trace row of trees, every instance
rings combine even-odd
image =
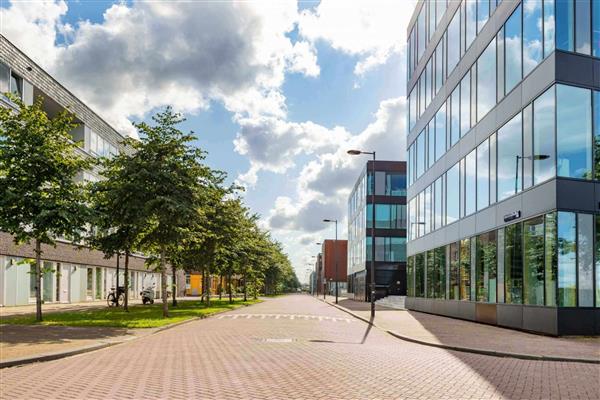
[[[252,289],[255,295],[259,287],[271,293],[295,289],[299,284],[288,259],[279,243],[257,226],[257,216],[250,212],[238,195],[239,187],[225,184],[226,174],[211,168],[204,163],[206,153],[192,144],[196,138],[193,133],[183,133],[177,126],[185,120],[169,107],[152,117],[153,124],[134,123],[141,139],[124,139],[125,151],[108,158],[94,159],[86,156],[72,139],[71,133],[75,126],[73,115],[65,111],[52,118],[43,111],[41,98],[29,107],[16,98],[12,98],[19,110],[0,108],[0,229],[13,235],[16,243],[35,242],[36,316],[41,321],[41,272],[42,244],[55,245],[56,238],[60,237],[101,250],[107,258],[124,255],[125,287],[129,287],[129,258],[134,251],[148,255],[147,266],[162,274],[161,296],[163,301],[163,316],[168,318],[167,269],[171,267],[173,274],[173,304],[176,305],[175,270],[201,271],[206,280],[204,286],[206,302],[210,302],[209,275],[216,274],[227,277],[230,296],[232,276],[242,275],[245,295]],[[90,183],[75,178],[85,170],[93,170],[103,176],[99,181]],[[124,308],[128,307],[128,290],[126,290]]]

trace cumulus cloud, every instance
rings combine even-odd
[[[322,0],[315,9],[307,9],[302,12],[299,23],[299,31],[301,36],[314,43],[321,40],[327,42],[335,49],[358,58],[355,70],[356,75],[362,75],[373,68],[384,63],[395,53],[399,53],[406,43],[406,27],[414,9],[415,0],[357,0],[350,3],[343,0]]]
[[[263,2],[139,2],[114,4],[104,12],[103,21],[99,23],[83,21],[74,29],[62,26],[61,19],[68,9],[63,0],[31,3],[14,2],[2,10],[3,34],[48,70],[100,113],[119,130],[130,130],[130,117],[144,118],[145,113],[169,103],[181,112],[194,112],[209,107],[211,101],[221,101],[229,111],[244,117],[262,115],[285,116],[285,98],[280,90],[286,71],[301,73],[313,77],[319,74],[314,48],[307,42],[299,41],[294,43],[285,35],[294,29],[298,14],[296,1],[290,0],[275,3]],[[56,38],[62,32],[68,32],[69,40],[64,46],[56,46]]]

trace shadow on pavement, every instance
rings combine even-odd
[[[55,344],[69,342],[75,340],[102,340],[126,335],[129,329],[121,328],[93,327],[76,327],[54,326],[32,325],[2,325],[0,328],[0,342],[4,345],[20,345],[27,344],[31,345],[40,344]]]

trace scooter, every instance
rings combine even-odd
[[[153,304],[154,302],[154,286],[152,287],[148,287],[144,289],[140,292],[141,298],[142,296],[142,301],[144,305],[150,303],[148,304]]]

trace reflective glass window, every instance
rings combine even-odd
[[[585,214],[581,213],[577,215],[578,221],[577,225],[578,233],[577,239],[578,267],[578,307],[593,307],[594,303],[593,288],[594,253],[593,242],[594,216],[591,214]]]
[[[557,249],[556,212],[546,214],[545,219],[545,306],[556,306],[556,295],[557,273]]]
[[[417,99],[416,101],[417,86],[414,87],[416,88],[414,88],[409,96],[409,128],[411,131],[416,122],[417,118]]]
[[[419,105],[418,116],[420,117],[423,113],[424,112],[426,107],[425,102],[426,97],[425,93],[426,87],[425,88],[426,80],[426,74],[423,73],[419,79]]]
[[[451,21],[447,29],[447,75],[449,76],[452,71],[453,71],[459,60],[460,54],[460,9],[458,9]]]
[[[426,256],[426,279],[427,293],[426,298],[434,298],[435,296],[434,285],[435,287],[434,268],[434,250],[430,250],[425,252]]]
[[[591,54],[591,19],[590,0],[577,0],[575,3],[575,19],[576,23],[575,28],[576,28],[575,37],[575,51],[584,54]]]
[[[481,210],[489,205],[489,141],[485,139],[477,148],[477,210]]]
[[[518,166],[522,155],[522,139],[521,112],[514,117],[499,130],[497,136],[497,189],[497,193],[499,201],[509,197],[520,191],[521,185],[521,170]]]
[[[443,72],[444,74],[443,63],[443,41],[440,41],[437,46],[435,52],[434,56],[435,60],[435,93],[437,94],[442,86],[444,81],[444,77]]]
[[[504,270],[505,302],[509,304],[522,304],[523,281],[522,234],[522,224],[519,223],[507,226],[504,230]]]
[[[435,159],[436,161],[445,153],[446,149],[446,103],[444,103],[437,112],[435,116]]]
[[[386,183],[386,195],[391,196],[406,196],[406,175],[399,173],[388,173]]]
[[[434,297],[440,299],[446,299],[446,256],[445,247],[439,247],[434,250],[434,289]]]
[[[446,220],[448,224],[458,220],[459,216],[459,189],[460,185],[459,166],[459,162],[452,167],[452,168],[447,171],[446,176]]]
[[[450,287],[449,300],[460,300],[460,287],[459,264],[459,254],[460,242],[454,242],[449,245],[449,283]]]
[[[592,139],[591,131],[592,127],[591,108],[591,90],[558,84],[556,88],[556,98],[557,114],[556,118],[557,128],[557,172],[558,176],[577,178],[591,179]]]
[[[3,93],[9,92],[10,72],[10,70],[8,66],[1,62],[0,63],[0,94],[5,94]]]
[[[596,57],[600,57],[600,2],[594,0],[592,3],[592,54]]]
[[[477,158],[475,149],[466,156],[465,161],[466,165],[465,172],[465,215],[470,215],[476,211],[476,162]]]
[[[425,73],[425,108],[427,108],[432,100],[432,96],[431,96],[433,88],[432,69],[432,59],[429,59],[428,63],[426,64]]]
[[[428,36],[428,40],[430,40],[433,35],[435,31],[436,25],[436,14],[435,10],[436,6],[436,2],[428,2],[428,20],[429,18],[428,29],[429,33]]]
[[[523,125],[523,159],[521,160],[523,176],[523,189],[531,188],[533,176],[533,150],[532,146],[533,134],[533,107],[531,103],[522,111]]]
[[[504,39],[504,28],[501,28],[496,36],[497,44],[497,103],[504,97],[505,89],[504,78],[505,80],[505,65],[504,58],[505,60]]]
[[[574,9],[573,0],[556,0],[556,48],[561,50],[570,51],[574,51]]]
[[[470,48],[469,47],[475,38],[477,33],[477,21],[476,12],[477,0],[466,0],[465,11],[466,16],[465,21],[466,25],[465,29],[466,35],[466,48]]]
[[[479,32],[487,22],[489,17],[489,4],[490,0],[477,0],[477,31]]]
[[[425,50],[426,40],[426,27],[425,20],[426,8],[422,7],[418,17],[417,24],[417,62],[420,60]]]
[[[522,80],[522,42],[521,9],[521,5],[519,5],[508,20],[505,25],[505,93],[509,92]]]
[[[600,215],[595,215],[595,224],[596,228],[595,240],[594,246],[595,246],[595,302],[596,307],[600,307]]]
[[[487,233],[477,236],[476,243],[476,301],[483,302],[496,302],[497,277],[496,270],[497,258],[496,235],[496,231],[492,231]]]
[[[417,170],[416,174],[417,178],[423,174],[425,170],[425,135],[423,130],[419,135],[417,139],[417,147],[416,154],[417,158],[416,160],[417,166]]]
[[[541,61],[543,57],[542,9],[542,2],[539,0],[523,0],[523,65],[524,75],[526,75],[534,69]]]
[[[431,210],[432,206],[431,201],[431,186],[429,186],[423,191],[424,201],[424,214],[423,223],[424,221],[423,228],[424,234],[430,233],[431,221]]]
[[[450,147],[454,146],[458,141],[460,137],[460,88],[458,84],[451,95],[450,120]]]
[[[477,121],[481,120],[494,106],[496,103],[496,87],[495,83],[496,77],[496,42],[494,38],[488,45],[485,51],[482,53],[477,62]]]
[[[443,219],[443,180],[440,176],[434,183],[434,229],[438,229],[442,227]]]
[[[555,176],[555,97],[555,88],[553,86],[536,99],[533,104],[533,164],[534,186]]]
[[[470,130],[470,72],[468,72],[463,78],[460,84],[460,136],[463,136]]]
[[[460,241],[460,262],[459,266],[460,292],[459,300],[470,300],[471,286],[471,239],[464,239]]]
[[[593,133],[594,162],[595,174],[595,179],[600,180],[600,91],[593,91],[593,124],[594,122]]]
[[[436,2],[436,25],[439,24],[439,23],[445,12],[447,7],[446,2],[446,0],[441,0]]]
[[[577,255],[576,250],[577,243],[576,240],[576,214],[569,212],[558,212],[558,306],[563,307],[574,307],[577,305],[576,278],[577,273],[576,268]]]
[[[504,303],[505,299],[504,278],[504,271],[505,249],[505,243],[504,239],[505,235],[505,229],[500,229],[496,231],[497,237],[497,303]]]
[[[544,20],[543,24],[544,44],[544,57],[546,57],[555,50],[555,12],[554,14],[555,7],[554,0],[543,0],[543,8]]]
[[[428,149],[427,166],[428,170],[434,164],[435,158],[435,120],[433,119],[428,123],[427,130],[428,135],[427,145]]]
[[[545,237],[544,226],[544,217],[541,216],[524,222],[523,237],[523,262],[524,272],[523,276],[524,290],[524,304],[533,305],[544,305],[544,284],[545,262],[544,241]]]
[[[415,297],[424,297],[425,293],[425,260],[424,253],[420,253],[415,256]]]
[[[497,158],[497,137],[496,132],[490,136],[489,140],[490,146],[490,172],[489,176],[490,182],[490,191],[489,200],[490,204],[495,203],[497,198]]]

